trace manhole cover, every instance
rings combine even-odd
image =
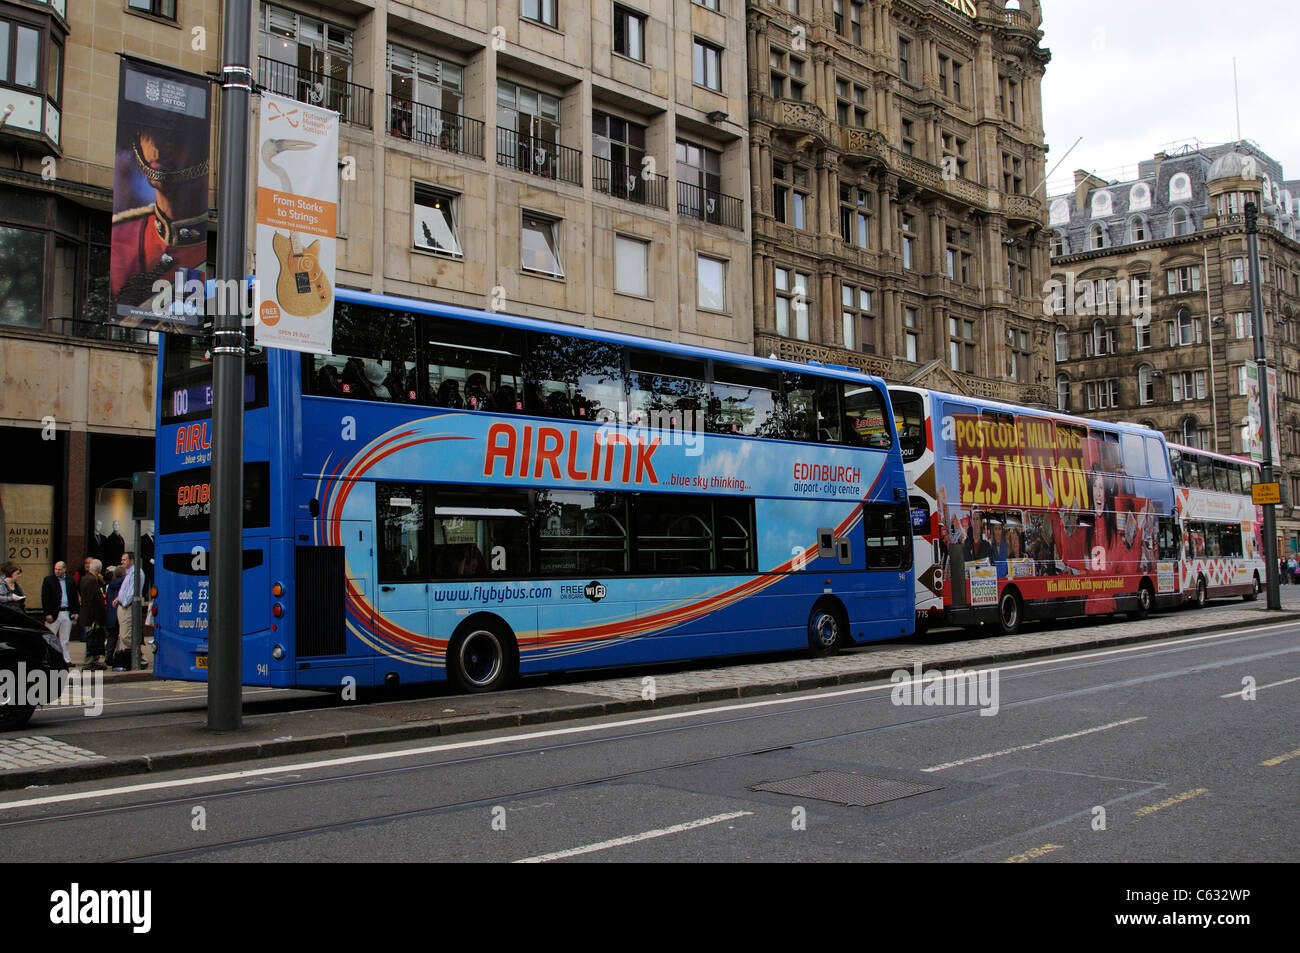
[[[848,806],[867,806],[938,790],[940,786],[836,772],[817,772],[810,775],[766,782],[753,786],[751,791],[764,791],[793,796],[821,800]]]

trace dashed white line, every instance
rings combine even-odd
[[[595,852],[674,834],[735,819],[740,817],[753,815],[748,811],[738,811],[690,821],[668,827],[625,836],[588,845],[517,860],[515,863],[544,863]]]
[[[975,756],[922,769],[925,772],[929,773],[1009,754],[1028,750],[1104,731],[1143,720],[1147,717],[1145,715],[1054,737],[1031,743]]]

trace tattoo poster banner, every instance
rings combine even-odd
[[[338,113],[265,92],[261,96],[257,159],[258,177],[256,212],[257,316],[254,333],[257,344],[317,354],[331,354],[336,256],[338,185]]]
[[[204,318],[208,223],[211,86],[207,78],[124,56],[120,62],[110,271],[114,324],[158,330],[201,334]]]

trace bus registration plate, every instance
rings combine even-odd
[[[195,667],[198,669],[202,669],[206,670],[208,667],[208,656],[204,655],[196,656]]]

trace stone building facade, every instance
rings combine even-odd
[[[756,350],[796,360],[814,359],[855,366],[891,379],[1020,402],[1046,403],[1052,399],[1051,323],[1043,315],[1040,297],[1048,266],[1043,183],[1045,154],[1040,85],[1050,54],[1043,46],[1038,2],[907,0],[882,3],[853,0],[755,0],[747,5]]]
[[[1258,207],[1264,337],[1269,366],[1278,374],[1273,400],[1284,505],[1278,511],[1283,550],[1300,550],[1300,545],[1300,420],[1300,183],[1286,181],[1281,166],[1252,142],[1207,147],[1190,146],[1143,161],[1132,180],[1107,181],[1079,172],[1074,193],[1050,197],[1049,210],[1052,268],[1047,310],[1053,313],[1058,407],[1088,416],[1141,423],[1162,431],[1175,442],[1233,455],[1250,454],[1249,370],[1254,364],[1251,290],[1244,216],[1247,201]]]

